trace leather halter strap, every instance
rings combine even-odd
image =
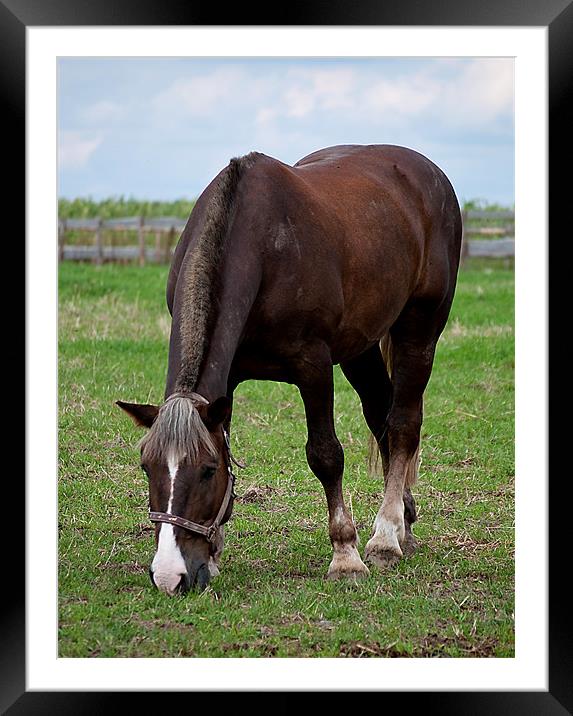
[[[175,525],[188,531],[199,534],[205,537],[209,542],[213,542],[215,535],[228,508],[231,498],[234,494],[235,476],[232,471],[230,461],[236,462],[232,457],[230,449],[230,443],[228,433],[223,429],[224,440],[227,448],[227,456],[229,461],[227,465],[228,479],[227,485],[224,497],[218,512],[213,522],[208,526],[203,525],[169,513],[153,511],[149,511],[149,519],[153,522],[158,522]]]

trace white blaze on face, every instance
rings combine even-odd
[[[181,579],[181,575],[186,573],[186,568],[184,560],[176,541],[173,526],[165,523],[160,523],[158,545],[151,567],[155,584],[159,589],[173,595]],[[166,512],[171,513],[174,492],[175,480],[179,466],[179,462],[175,455],[170,455],[168,459],[168,467],[170,479],[170,493]]]

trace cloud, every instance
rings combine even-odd
[[[271,121],[315,119],[322,113],[336,113],[339,120],[348,122],[358,117],[366,124],[383,124],[387,127],[400,126],[405,122],[438,122],[441,126],[463,130],[479,128],[501,117],[510,117],[513,105],[513,64],[510,59],[476,58],[468,62],[450,59],[410,71],[381,71],[375,68],[361,69],[346,68],[294,70],[286,74],[278,97],[257,115],[257,122],[267,124]]]
[[[117,103],[107,100],[101,100],[90,105],[81,111],[81,118],[90,124],[99,124],[117,120],[123,116],[124,112],[124,108]]]
[[[183,113],[189,116],[202,117],[210,115],[213,111],[227,106],[241,94],[241,90],[248,81],[241,69],[229,67],[230,68],[219,68],[209,73],[175,80],[168,88],[155,95],[151,102],[154,109],[163,114],[176,112]]]
[[[313,111],[316,106],[316,98],[311,90],[298,86],[294,86],[287,89],[284,94],[286,114],[291,117],[304,117]]]
[[[510,116],[513,108],[513,65],[512,61],[487,58],[477,58],[469,62],[461,63],[454,60],[450,65],[445,61],[428,69],[423,69],[410,75],[382,80],[374,84],[365,92],[365,105],[367,109],[414,119],[418,119],[423,114],[429,119],[438,120],[447,126],[468,129],[484,126],[502,116]]]
[[[103,141],[103,135],[90,135],[82,131],[63,130],[59,132],[58,141],[58,163],[60,168],[69,169],[77,169],[85,166],[93,154]]]
[[[374,83],[365,90],[362,100],[364,109],[371,112],[385,112],[403,115],[418,115],[429,108],[435,102],[438,92],[437,83],[429,78],[422,76],[413,76],[406,80],[384,79]]]
[[[263,107],[258,110],[256,114],[255,121],[258,125],[265,125],[269,123],[274,120],[278,113],[277,109],[272,107]]]
[[[203,122],[201,131],[213,132],[231,120],[237,135],[244,138],[247,131],[285,132],[308,128],[315,122],[341,127],[341,134],[350,132],[354,126],[363,126],[376,133],[411,132],[430,136],[445,132],[484,131],[501,127],[498,120],[511,118],[513,95],[513,62],[506,58],[445,58],[431,63],[414,62],[347,64],[275,67],[264,74],[257,63],[221,66],[180,76],[172,80],[150,99],[156,126],[176,128],[191,119]],[[116,116],[112,103],[99,102],[90,109],[92,116]],[[194,122],[190,129],[200,126]]]
[[[492,58],[474,59],[462,72],[456,82],[454,82],[449,90],[449,104],[456,112],[459,117],[469,121],[478,116],[481,121],[493,119],[505,114],[512,114],[513,110],[514,84],[514,67],[512,61]],[[463,101],[459,102],[462,94]]]
[[[315,70],[298,70],[290,73],[286,81],[291,83],[284,92],[283,97],[286,115],[293,117],[303,117],[316,110],[351,109],[353,102],[353,94],[356,88],[356,80],[355,73],[349,69],[319,69]]]

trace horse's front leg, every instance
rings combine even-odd
[[[297,372],[297,382],[305,408],[308,433],[306,453],[309,466],[324,487],[329,513],[329,534],[334,553],[327,576],[332,579],[344,577],[364,577],[370,572],[361,559],[357,549],[357,533],[352,519],[345,505],[342,490],[342,482],[344,466],[344,453],[335,433],[333,415],[334,392],[332,364],[329,352],[321,351],[300,363]]]

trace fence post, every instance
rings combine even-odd
[[[171,248],[174,240],[175,234],[175,229],[172,225],[167,235],[166,240],[164,244],[164,263],[169,263],[170,261]]]
[[[95,245],[96,251],[94,261],[97,265],[101,265],[103,262],[103,252],[102,229],[103,220],[98,218],[97,222],[97,226],[95,232]]]
[[[66,220],[64,219],[59,221],[58,228],[58,258],[59,262],[64,261],[64,252],[66,229]]]
[[[139,251],[139,265],[144,266],[146,261],[145,244],[145,238],[143,229],[144,223],[144,218],[142,215],[139,219],[138,233]]]
[[[162,256],[161,248],[163,232],[158,229],[155,233],[155,259],[156,263],[160,263]]]
[[[109,248],[110,246],[109,259],[110,261],[115,262],[116,260],[116,231],[112,229],[109,233]]]

